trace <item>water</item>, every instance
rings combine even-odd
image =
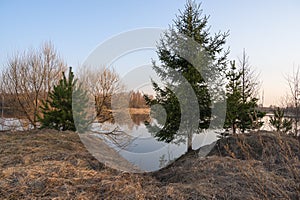
[[[177,158],[184,154],[186,152],[187,146],[185,143],[176,144],[172,143],[167,143],[159,141],[149,132],[143,122],[144,121],[140,115],[140,121],[138,120],[139,116],[135,116],[131,123],[115,124],[109,123],[105,123],[101,124],[97,123],[93,124],[93,130],[97,131],[97,132],[114,130],[117,126],[123,132],[119,132],[119,136],[117,136],[112,139],[106,136],[99,134],[98,136],[102,138],[109,146],[113,148],[123,157],[131,163],[136,166],[143,171],[155,171],[167,165]],[[197,149],[201,147],[212,143],[217,140],[217,133],[212,131],[202,133],[193,135],[193,149]]]
[[[155,171],[167,165],[186,152],[187,146],[185,143],[176,144],[172,143],[167,143],[159,141],[150,134],[143,122],[149,119],[149,115],[132,115],[131,120],[120,123],[101,123],[93,123],[93,130],[97,133],[97,136],[104,140],[107,145],[114,149],[124,158],[143,171]],[[4,119],[0,119],[0,130],[11,130],[22,131],[34,128],[30,125],[24,126],[24,120],[22,120],[11,118],[6,118]],[[201,147],[212,143],[217,140],[217,135],[214,131],[206,132],[205,133],[195,134],[193,138],[193,149],[197,149]],[[121,131],[114,137],[107,136],[102,134],[115,129],[117,126]]]

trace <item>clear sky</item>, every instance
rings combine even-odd
[[[183,9],[186,0],[151,0],[146,1],[136,0],[104,0],[100,1],[84,0],[65,1],[55,0],[34,1],[30,0],[23,1],[9,0],[0,0],[0,62],[1,66],[5,64],[7,56],[18,50],[20,51],[33,47],[38,47],[44,41],[51,40],[68,64],[75,67],[81,64],[93,49],[98,45],[109,38],[122,32],[138,28],[151,27],[167,28],[172,22],[179,9]],[[280,0],[246,0],[242,1],[234,0],[202,0],[202,7],[205,14],[210,15],[211,32],[224,31],[230,30],[230,34],[227,43],[231,50],[230,58],[235,59],[242,54],[244,47],[249,56],[251,65],[259,72],[265,96],[265,105],[275,104],[279,102],[280,97],[286,94],[287,86],[284,75],[292,72],[294,68],[300,65],[300,2],[296,0],[278,1]]]

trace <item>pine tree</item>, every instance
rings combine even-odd
[[[269,119],[271,125],[275,128],[277,132],[282,132],[286,133],[291,130],[292,130],[292,126],[293,122],[290,118],[290,120],[284,118],[284,110],[278,107],[276,110],[273,110],[274,116],[275,117],[271,117],[270,121]]]
[[[263,116],[264,118],[265,113],[261,112],[257,109],[258,105],[258,98],[256,98],[256,94],[257,90],[259,84],[258,77],[251,68],[251,67],[249,63],[249,58],[246,53],[243,49],[243,54],[241,59],[239,59],[239,65],[241,73],[241,85],[242,105],[240,111],[240,129],[243,134],[247,129],[256,129],[262,126],[263,124],[260,120]]]
[[[49,98],[47,101],[43,102],[41,108],[43,116],[38,119],[41,123],[41,128],[48,128],[60,130],[64,131],[69,130],[76,131],[75,122],[77,126],[78,131],[82,131],[86,128],[89,121],[84,118],[86,118],[86,114],[84,109],[87,104],[88,99],[87,98],[86,93],[82,90],[80,86],[76,88],[77,81],[74,77],[71,66],[69,69],[68,77],[67,79],[64,71],[62,78],[49,94]],[[82,106],[76,106],[73,114],[72,103],[80,104]],[[74,122],[74,116],[76,116],[75,118],[77,121]],[[76,102],[72,102],[73,98]]]
[[[156,93],[155,99],[151,99],[145,96],[147,105],[152,106],[158,103],[165,108],[167,115],[166,119],[163,124],[158,121],[159,125],[157,127],[148,125],[149,130],[154,133],[156,138],[161,141],[170,142],[176,140],[180,142],[187,142],[188,151],[192,150],[192,138],[193,134],[209,127],[211,116],[211,97],[208,91],[208,86],[203,77],[196,68],[179,54],[180,49],[187,47],[186,40],[187,38],[191,39],[201,46],[205,54],[205,59],[207,56],[211,67],[207,69],[208,62],[201,63],[202,69],[208,71],[213,79],[216,71],[224,70],[226,63],[227,52],[223,52],[223,46],[228,33],[219,33],[214,36],[210,36],[207,16],[202,17],[202,11],[199,5],[193,1],[186,1],[185,9],[177,18],[174,22],[175,23],[159,42],[157,53],[162,65],[157,65],[153,62],[153,68],[161,79],[164,80],[165,88],[161,88],[155,83],[153,83],[153,88]],[[183,82],[176,74],[178,73],[184,77],[192,88],[196,96],[198,102],[200,112],[200,116],[193,116],[199,123],[197,130],[189,129],[190,119],[182,119],[181,110],[191,111],[195,108],[189,107],[190,99],[183,95],[187,92]],[[186,127],[187,133],[179,133],[177,132],[181,123]],[[178,94],[183,97],[181,100],[184,108],[181,107],[177,98]],[[189,55],[197,53],[184,49],[185,53]],[[177,96],[173,91],[177,91]],[[162,111],[158,109],[158,113]],[[158,118],[159,114],[155,114]],[[160,131],[160,127],[164,125]]]
[[[87,90],[83,90],[82,83],[79,83],[75,82],[78,84],[75,84],[75,88],[73,88],[72,101],[72,110],[74,122],[76,127],[76,131],[80,133],[83,133],[89,130],[91,124],[95,119],[96,117],[94,111],[94,106],[95,106],[93,101],[90,101],[90,98],[88,97]]]
[[[225,73],[228,80],[228,84],[226,86],[227,108],[226,117],[225,121],[224,128],[231,128],[234,135],[236,133],[236,129],[241,126],[240,125],[240,110],[242,106],[241,83],[240,79],[242,74],[241,72],[237,70],[234,60],[230,62],[231,67],[229,72]]]
[[[261,120],[266,114],[257,109],[258,105],[257,104],[258,100],[255,96],[255,87],[257,84],[257,80],[250,76],[253,75],[249,66],[247,63],[248,62],[244,53],[243,59],[238,69],[235,65],[235,61],[231,62],[230,61],[231,67],[230,71],[226,73],[226,75],[228,82],[226,86],[227,107],[226,116],[224,127],[225,129],[231,128],[234,135],[238,129],[243,133],[247,130],[260,128],[264,124]]]

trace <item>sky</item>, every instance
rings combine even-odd
[[[153,27],[165,29],[171,24],[179,10],[184,8],[185,0],[151,0],[146,1],[134,0],[108,0],[96,1],[88,0],[84,1],[75,0],[71,1],[49,0],[38,1],[30,0],[25,1],[9,0],[0,0],[0,68],[4,66],[8,57],[15,52],[38,47],[45,41],[51,41],[67,63],[75,68],[81,65],[97,46],[120,33],[136,29]],[[211,33],[229,31],[230,35],[225,46],[230,48],[229,59],[236,59],[242,56],[243,49],[245,49],[251,65],[260,74],[261,86],[261,94],[264,90],[264,106],[280,104],[280,99],[289,91],[285,76],[292,73],[294,68],[300,66],[300,2],[296,0],[278,1],[280,0],[246,0],[242,1],[234,0],[202,0],[203,13],[210,16],[209,21]],[[130,63],[133,59],[144,56],[135,55],[123,59],[123,73],[131,66],[125,63]],[[155,57],[154,53],[148,53],[151,57]],[[118,66],[118,61],[113,64]]]

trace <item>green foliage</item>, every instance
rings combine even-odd
[[[87,98],[86,93],[82,90],[80,85],[77,89],[76,87],[77,81],[74,77],[71,66],[69,70],[68,79],[63,71],[63,78],[59,81],[58,85],[54,86],[53,90],[49,94],[49,99],[42,102],[41,110],[42,110],[43,117],[39,117],[39,121],[41,122],[41,128],[49,128],[63,131],[68,130],[76,131],[75,121],[73,117],[76,116],[75,119],[77,119],[76,123],[78,131],[83,131],[87,126],[89,120],[84,120],[86,115],[84,109],[87,104]],[[78,105],[81,103],[81,106],[75,107],[73,114],[72,106],[72,99],[79,102],[75,103]]]
[[[82,133],[83,133],[89,129],[89,125],[94,121],[95,117],[93,114],[93,110],[88,111],[90,110],[89,109],[94,107],[94,106],[93,102],[90,102],[87,94],[87,90],[84,90],[81,83],[78,83],[76,87],[73,89],[72,100],[72,107],[73,117],[77,132]],[[90,105],[88,104],[91,103]]]
[[[169,88],[161,89],[154,81],[153,84],[153,88],[156,93],[156,95],[154,99],[150,99],[148,96],[144,96],[146,101],[149,106],[153,106],[158,104],[162,106],[164,109],[155,109],[155,107],[152,107],[151,111],[153,114],[158,123],[162,125],[164,124],[164,127],[160,130],[161,127],[156,126],[152,126],[151,127],[149,123],[146,123],[148,129],[150,133],[155,133],[155,137],[160,141],[170,142],[174,140],[176,135],[174,134],[179,128],[181,117],[180,106],[176,96],[175,95]],[[166,113],[167,111],[166,116],[162,113],[165,109]],[[166,117],[166,119],[165,120],[162,118]]]
[[[226,74],[228,82],[226,86],[227,107],[226,116],[224,127],[225,129],[231,128],[233,133],[237,133],[236,132],[238,128],[242,133],[249,129],[255,129],[261,127],[263,124],[260,119],[266,114],[262,112],[257,109],[257,101],[259,100],[252,95],[250,90],[244,90],[251,84],[247,82],[243,84],[245,74],[245,70],[237,68],[233,60],[230,64],[230,70]]]
[[[257,105],[258,99],[256,98],[251,97],[250,100],[243,102],[241,109],[241,112],[240,117],[241,123],[240,128],[242,133],[244,133],[246,130],[253,129],[251,130],[260,128],[263,124],[263,121],[260,120],[265,116],[265,113],[258,110],[258,103]]]
[[[227,109],[225,123],[225,128],[232,128],[234,134],[235,132],[236,134],[236,130],[240,125],[239,126],[240,121],[239,119],[242,102],[241,87],[241,80],[240,82],[241,73],[237,69],[233,60],[232,62],[230,62],[231,67],[229,72],[226,75],[227,78],[229,82],[226,86],[226,91],[227,91],[226,95],[227,99]]]
[[[291,119],[288,119],[284,118],[284,109],[280,109],[279,107],[275,110],[273,110],[274,116],[275,117],[271,117],[270,121],[269,119],[271,125],[275,128],[277,132],[282,132],[286,133],[291,130],[292,130],[292,126],[293,122]]]
[[[204,59],[199,62],[200,71],[202,70],[210,73],[212,79],[215,78],[216,72],[224,69],[226,64],[227,52],[223,52],[223,46],[228,33],[219,33],[214,36],[210,36],[207,16],[202,16],[202,11],[199,5],[192,1],[186,1],[185,9],[177,18],[174,22],[174,24],[161,40],[157,52],[161,65],[153,64],[153,68],[158,75],[164,82],[165,87],[161,88],[157,84],[153,82],[153,88],[156,93],[154,100],[146,96],[144,97],[148,106],[152,106],[158,104],[164,108],[167,116],[162,124],[158,119],[158,126],[147,126],[150,132],[154,133],[156,138],[161,141],[170,142],[176,139],[179,141],[185,141],[186,137],[191,137],[193,133],[198,132],[199,130],[208,128],[211,120],[211,97],[209,93],[208,86],[202,75],[195,67],[184,58],[180,56],[178,52],[182,51],[188,55],[193,55],[198,52],[189,51],[189,46],[185,44],[188,39],[192,39],[203,48],[204,56],[207,60]],[[196,109],[190,105],[190,96],[186,95],[188,88],[182,80],[183,76],[188,83],[196,97],[200,112],[200,116],[192,116],[188,119],[182,119],[181,110],[188,112]],[[181,133],[176,133],[182,123],[188,129],[187,133],[182,137],[178,137]],[[196,119],[199,123],[195,130],[189,129],[190,121]],[[160,116],[161,109],[157,109],[155,116]],[[178,96],[181,96],[181,105],[179,102]],[[191,144],[188,144],[188,148],[191,148]],[[176,96],[174,92],[176,90]]]

